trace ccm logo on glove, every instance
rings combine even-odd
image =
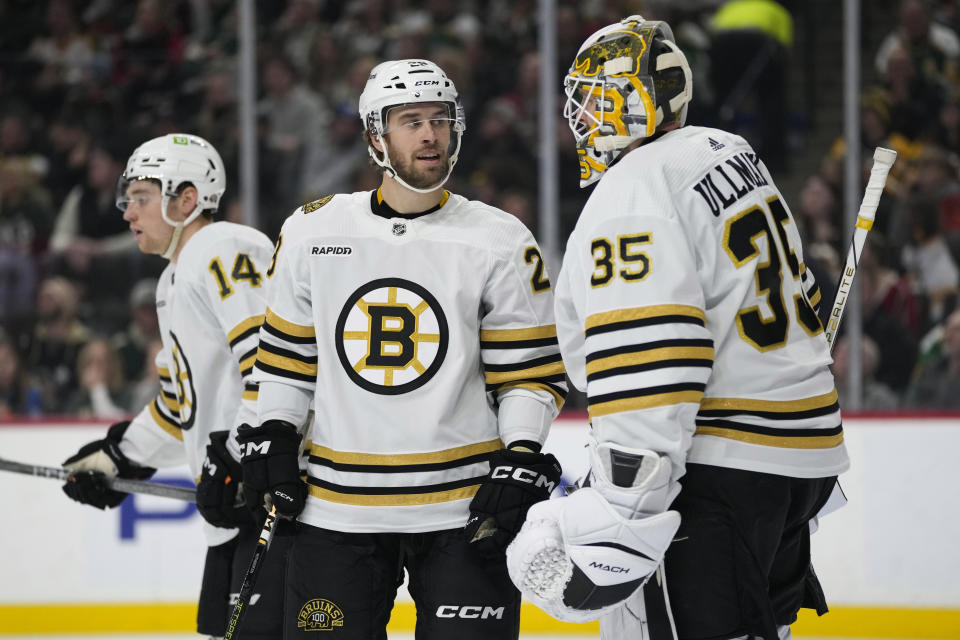
[[[241,458],[257,454],[268,455],[271,443],[268,439],[267,441],[257,442],[248,442],[240,445]]]
[[[529,484],[539,488],[541,487],[552,493],[558,484],[546,476],[525,468],[501,465],[494,468],[490,474],[490,478],[495,479],[513,479],[517,481]]]

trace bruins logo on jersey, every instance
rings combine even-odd
[[[335,603],[323,598],[314,598],[305,603],[298,612],[297,625],[298,629],[309,631],[325,631],[344,626],[344,615],[341,609]]]
[[[178,339],[174,333],[170,332],[174,345],[172,356],[173,363],[172,374],[177,396],[177,403],[179,407],[181,429],[185,431],[191,429],[195,422],[197,407],[197,396],[192,378],[192,371]]]
[[[311,213],[324,206],[333,198],[335,194],[331,194],[320,199],[310,202],[302,206],[303,214]]]
[[[439,369],[446,354],[449,336],[447,320],[436,298],[419,284],[398,278],[387,278],[372,281],[358,288],[347,300],[338,318],[335,340],[339,359],[349,377],[359,386],[374,393],[390,395],[402,394],[418,388],[430,380]]]

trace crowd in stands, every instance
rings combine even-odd
[[[140,254],[115,204],[116,183],[127,157],[142,140],[184,130],[208,138],[224,157],[229,184],[220,214],[236,222],[244,218],[239,186],[238,70],[237,5],[231,0],[0,0],[0,417],[66,415],[109,418],[137,411],[157,388],[154,356],[160,345],[152,290],[165,261]],[[253,205],[259,227],[274,238],[286,216],[298,205],[327,194],[375,188],[380,179],[368,160],[355,105],[370,70],[380,59],[424,57],[437,61],[458,84],[467,114],[467,135],[448,189],[508,210],[536,231],[538,127],[543,116],[557,119],[562,232],[568,234],[588,193],[578,189],[576,152],[562,115],[539,113],[538,0],[278,0],[257,3],[257,116],[259,201]],[[901,153],[859,274],[865,305],[864,377],[866,408],[960,407],[960,316],[956,310],[960,248],[960,3],[901,0],[889,34],[876,51],[876,78],[869,78],[862,102],[864,160],[879,143]],[[770,43],[753,80],[719,72],[744,65],[710,66],[710,57],[734,55],[735,33],[756,26],[737,23],[736,0],[623,0],[614,2],[559,0],[556,10],[558,60],[553,71],[559,99],[566,66],[585,36],[631,12],[669,20],[694,69],[696,91],[689,123],[736,127],[735,111],[757,107],[765,121],[748,136],[778,176],[787,171],[785,100],[750,102],[748,93],[783,92],[792,39],[791,12],[802,10],[804,2],[767,2],[777,26],[754,41]],[[826,303],[842,264],[841,163],[845,152],[842,139],[829,150],[792,205],[807,244],[807,261],[823,288]],[[836,366],[839,374],[847,357],[841,343]]]

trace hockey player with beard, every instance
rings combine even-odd
[[[567,391],[555,330],[552,293],[540,251],[530,232],[512,215],[442,189],[457,159],[466,122],[454,84],[438,66],[427,60],[386,61],[373,69],[358,104],[373,161],[384,171],[381,186],[373,191],[328,196],[300,207],[284,224],[275,257],[268,304],[254,375],[259,384],[258,424],[239,428],[245,486],[251,503],[268,499],[282,516],[299,518],[288,564],[284,622],[287,640],[330,629],[341,639],[386,638],[386,625],[405,570],[417,611],[417,639],[501,639],[518,638],[520,598],[506,571],[504,551],[531,504],[548,496],[561,477],[558,463],[539,449]],[[312,408],[316,412],[309,435],[308,483],[299,482],[296,454],[299,438],[295,429]]]
[[[117,506],[127,495],[105,487],[104,476],[145,479],[159,468],[186,464],[199,479],[196,504],[207,521],[204,528],[208,545],[198,611],[198,633],[222,637],[232,608],[230,598],[238,589],[260,532],[244,506],[237,503],[240,480],[239,449],[226,441],[232,428],[255,415],[258,388],[251,376],[265,304],[266,271],[273,247],[266,236],[253,228],[213,219],[226,186],[224,166],[219,154],[209,143],[196,135],[170,134],[144,142],[131,154],[118,186],[117,203],[143,253],[161,255],[170,261],[157,283],[156,304],[163,348],[155,359],[162,387],[156,398],[131,420],[112,425],[104,439],[87,444],[63,464],[74,473],[63,489],[74,500],[103,509]],[[278,637],[282,562],[269,563],[257,585],[259,595],[245,618],[242,639],[265,639]]]
[[[848,467],[828,347],[814,309],[820,294],[805,266],[797,227],[768,170],[743,138],[717,129],[683,126],[692,88],[690,69],[667,24],[632,16],[594,33],[582,46],[567,74],[565,114],[577,140],[582,186],[597,183],[568,242],[556,293],[558,338],[571,381],[587,393],[591,425],[590,468],[584,486],[569,496],[535,504],[507,553],[510,574],[525,596],[559,619],[574,621],[599,620],[605,640],[785,638],[801,607],[826,610],[822,591],[810,565],[810,524],[836,487],[836,476]]]

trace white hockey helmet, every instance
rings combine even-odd
[[[582,188],[598,180],[624,149],[636,140],[652,136],[664,126],[672,123],[685,124],[687,106],[692,98],[692,75],[685,56],[676,44],[671,28],[666,22],[645,20],[642,16],[633,15],[597,31],[584,42],[570,68],[564,82],[567,98],[563,112],[575,137],[581,169],[580,182]]]
[[[447,180],[458,159],[462,133],[466,130],[464,111],[456,87],[441,68],[431,61],[419,59],[385,61],[373,68],[359,100],[359,114],[365,130],[383,146],[385,152],[381,155],[372,145],[368,145],[368,151],[374,162],[405,187],[420,193],[429,193],[441,187]],[[429,103],[441,102],[447,105],[451,130],[447,173],[439,183],[426,189],[412,187],[398,176],[390,161],[384,137],[388,110],[392,107],[418,103]]]
[[[216,211],[226,187],[224,164],[217,150],[206,140],[196,135],[177,133],[154,138],[138,146],[127,161],[126,168],[118,182],[117,205],[124,212],[128,206],[127,189],[132,182],[139,180],[153,180],[159,183],[163,198],[161,208],[162,219],[175,229],[170,244],[162,256],[169,259],[176,250],[183,228],[191,223],[205,211]],[[167,208],[170,199],[178,196],[184,187],[190,185],[198,191],[198,204],[184,221],[174,221],[168,217]]]

